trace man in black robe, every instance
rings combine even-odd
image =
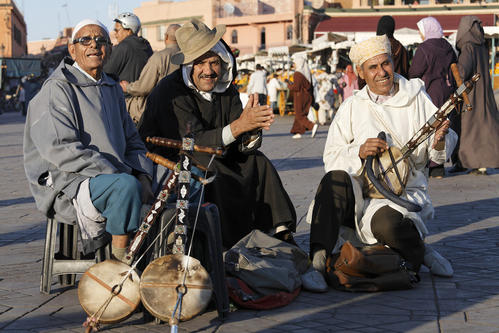
[[[181,65],[180,69],[163,79],[154,89],[148,99],[146,109],[139,124],[139,132],[144,142],[147,137],[158,136],[179,140],[186,134],[188,122],[196,144],[206,146],[223,147],[227,150],[225,156],[215,158],[209,169],[218,173],[214,182],[206,186],[204,200],[217,204],[220,214],[223,246],[229,248],[255,228],[275,235],[273,236],[294,244],[292,234],[296,226],[296,214],[292,203],[284,188],[277,172],[271,163],[258,149],[261,144],[261,129],[269,130],[275,116],[269,106],[259,106],[257,96],[250,96],[248,104],[243,110],[237,89],[232,83],[235,71],[235,62],[230,50],[221,38],[225,31],[225,25],[218,25],[212,30],[198,20],[193,20],[177,30],[176,37],[181,51],[172,56],[172,62]],[[149,150],[171,159],[177,159],[177,152],[169,149],[150,145]],[[208,165],[210,158],[207,154],[194,153],[194,157],[204,165]]]

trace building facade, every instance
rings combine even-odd
[[[69,41],[72,34],[73,28],[71,27],[66,27],[60,32],[59,36],[55,39],[47,39],[32,41],[28,41],[28,54],[32,55],[43,56],[47,52],[49,52],[55,48],[67,45]]]
[[[457,30],[461,17],[468,15],[474,15],[481,19],[484,26],[497,26],[499,11],[499,2],[471,2],[467,0],[454,2],[447,0],[425,0],[420,3],[416,0],[372,0],[342,0],[337,2],[332,1],[328,2],[322,1],[321,7],[315,8],[309,6],[304,9],[304,16],[313,17],[314,21],[310,28],[313,32],[313,38],[316,38],[327,32],[343,33],[368,32],[375,32],[380,16],[389,15],[393,17],[396,23],[396,29],[408,28],[417,30],[417,22],[424,17],[433,16],[440,22],[444,31],[447,35]]]
[[[141,7],[135,8],[134,13],[140,18],[142,25],[142,36],[149,40],[154,50],[158,50],[164,48],[164,33],[168,25],[174,23],[183,24],[193,18],[200,19],[210,27],[220,24],[225,24],[227,29],[223,38],[231,46],[239,49],[241,55],[254,53],[271,47],[286,46],[303,42],[303,0],[192,0],[177,2],[155,0],[141,3]]]
[[[13,0],[0,0],[0,57],[20,57],[27,54],[27,31],[25,22],[23,16],[17,7]]]

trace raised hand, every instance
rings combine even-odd
[[[251,94],[249,98],[248,102],[244,109],[239,118],[230,124],[230,126],[233,136],[236,138],[243,133],[255,130],[262,129],[269,130],[271,125],[274,121],[274,115],[272,109],[267,105],[260,106],[258,102],[258,94]]]

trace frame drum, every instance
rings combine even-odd
[[[185,266],[189,257],[182,254],[173,254],[157,258],[148,265],[142,274],[140,284],[140,295],[144,306],[154,316],[166,322],[170,320],[178,299],[177,286],[179,289],[184,278]],[[212,292],[212,283],[209,274],[197,259],[190,256],[188,270],[185,281],[187,292],[183,295],[180,320],[183,321],[189,320],[204,310],[210,301]]]
[[[106,302],[110,296],[113,287],[119,284],[130,269],[130,267],[124,263],[114,260],[106,260],[90,267],[83,275],[79,282],[78,289],[78,296],[80,304],[86,313],[90,316],[100,309]],[[99,320],[102,323],[115,323],[125,319],[134,312],[140,302],[139,283],[140,279],[136,272],[132,271],[130,275],[123,284],[121,290],[109,303]]]

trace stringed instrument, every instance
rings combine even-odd
[[[211,281],[207,272],[197,260],[183,254],[187,237],[187,220],[190,179],[191,158],[188,152],[201,151],[221,156],[224,152],[222,148],[194,146],[192,138],[187,138],[182,142],[181,163],[175,163],[155,154],[149,153],[145,155],[155,162],[172,170],[157,198],[147,214],[129,246],[125,255],[126,263],[113,260],[107,260],[92,266],[84,274],[80,280],[78,288],[78,295],[81,306],[89,316],[84,324],[87,332],[98,329],[100,324],[115,323],[123,320],[130,316],[137,308],[141,300],[147,309],[154,315],[164,320],[168,320],[163,314],[163,305],[158,305],[154,295],[151,300],[150,295],[160,294],[164,273],[171,278],[169,282],[175,281],[173,289],[175,296],[168,299],[176,298],[179,290],[184,296],[192,286],[187,302],[186,308],[197,308],[187,314],[179,315],[180,320],[187,320],[203,310],[211,298]],[[176,241],[175,254],[158,258],[146,267],[141,279],[135,270],[137,265],[167,227],[169,223],[159,233],[142,255],[131,267],[130,265],[141,247],[153,225],[164,209],[168,198],[175,187],[178,187],[177,214],[177,222],[175,228]],[[160,144],[175,148],[179,147],[179,141],[157,138]],[[195,175],[195,179],[205,185],[212,181],[216,176],[206,179]],[[154,273],[154,267],[160,267],[159,274]],[[203,281],[199,285],[191,281],[193,277],[197,281]],[[197,286],[201,286],[201,291],[197,293]],[[154,287],[152,294],[147,288]],[[196,164],[202,170],[208,169]],[[190,274],[180,274],[186,271]],[[171,307],[175,308],[175,302]]]
[[[416,212],[421,211],[422,207],[399,196],[404,193],[410,168],[408,158],[414,152],[416,148],[431,136],[447,118],[447,117],[462,101],[462,96],[470,92],[474,85],[480,78],[480,74],[475,74],[470,80],[462,84],[421,128],[413,136],[402,148],[391,147],[380,155],[367,157],[365,165],[365,173],[366,188],[365,195],[372,198],[386,198],[412,212]],[[378,137],[386,141],[386,136],[384,132],[380,132]]]
[[[187,233],[189,225],[189,201],[192,159],[189,153],[194,151],[194,141],[193,137],[185,136],[182,141],[180,153],[178,186],[177,184],[176,222],[174,229],[174,240],[171,254],[159,258],[150,263],[143,272],[140,283],[140,293],[142,302],[147,310],[157,318],[169,322],[172,328],[176,327],[179,321],[185,321],[195,316],[204,310],[210,301],[212,293],[212,282],[208,273],[198,260],[190,256],[190,248],[186,250],[187,240]],[[167,141],[154,140],[165,144]],[[191,247],[193,237],[191,237]]]

